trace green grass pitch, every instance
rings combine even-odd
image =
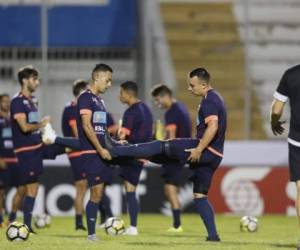
[[[102,240],[96,243],[90,243],[86,241],[86,236],[85,232],[76,232],[74,229],[74,222],[72,217],[64,218],[58,217],[52,219],[52,224],[50,228],[42,229],[38,230],[38,235],[31,236],[27,242],[8,242],[5,235],[5,229],[0,229],[0,250],[52,250],[56,249],[67,250],[92,249],[115,250],[133,250],[137,249],[148,250],[172,249],[185,250],[195,249],[202,250],[228,249],[233,250],[246,250],[250,249],[259,250],[276,249],[280,250],[289,249],[295,249],[299,234],[296,217],[276,216],[266,216],[259,218],[259,230],[255,233],[243,233],[239,231],[239,217],[225,216],[216,216],[217,224],[222,242],[218,243],[209,243],[205,242],[205,233],[204,228],[200,219],[197,215],[191,215],[183,214],[182,221],[184,232],[177,234],[172,234],[166,233],[166,229],[170,226],[171,218],[160,215],[146,215],[144,214],[139,216],[139,236],[120,236],[114,237],[106,235],[104,230],[97,229],[97,234]],[[123,219],[127,222],[127,217],[123,215]]]

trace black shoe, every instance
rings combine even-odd
[[[208,236],[206,239],[206,241],[216,242],[220,242],[221,241],[218,235],[214,235],[216,236]]]
[[[82,226],[84,225],[79,225],[77,226],[76,226],[75,230],[79,230],[86,231],[87,230],[86,227]]]
[[[29,228],[29,231],[30,235],[37,235],[37,232],[35,231],[31,228]]]

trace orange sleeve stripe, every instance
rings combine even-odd
[[[18,162],[17,158],[3,158],[4,162],[9,164],[10,163],[17,163]]]
[[[71,119],[73,120],[69,120],[69,126],[76,126],[77,124],[76,119]]]
[[[24,113],[17,113],[15,114],[14,115],[14,119],[22,118],[26,118],[26,114]]]
[[[85,154],[97,154],[97,151],[95,150],[86,150],[79,152],[82,154],[80,155]]]
[[[131,133],[131,131],[127,128],[123,127],[122,126],[120,131],[124,133],[126,134],[124,135],[130,135]]]
[[[218,121],[218,116],[215,115],[211,115],[205,118],[205,124],[209,123],[208,122],[213,120]]]
[[[175,124],[170,124],[166,126],[166,130],[176,130],[177,129],[177,125]]]
[[[81,109],[80,111],[80,115],[85,115],[92,114],[92,111],[88,109]]]
[[[27,151],[31,151],[39,148],[42,147],[43,144],[41,142],[40,144],[29,146],[18,148],[13,151],[16,153],[18,153]]]
[[[81,156],[82,152],[78,151],[80,152],[74,152],[68,153],[68,157],[71,158],[76,158]]]
[[[220,156],[218,157],[223,157],[223,154],[219,152],[213,148],[211,147],[206,148],[214,154]]]

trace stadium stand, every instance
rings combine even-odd
[[[233,11],[233,7],[231,2],[217,1],[213,2],[205,1],[193,2],[189,4],[169,1],[161,4],[161,11],[166,31],[166,35],[169,43],[177,77],[177,91],[179,99],[187,103],[193,118],[196,111],[198,100],[186,94],[186,73],[192,68],[201,66],[205,67],[211,72],[213,85],[221,92],[224,97],[228,107],[229,113],[229,126],[227,138],[232,139],[243,139],[244,118],[244,82],[245,78],[244,55],[244,49],[238,31],[238,26]],[[265,135],[261,125],[261,117],[257,105],[253,106],[252,123],[253,127],[251,137],[256,139],[263,138]],[[256,96],[253,102],[255,104]]]
[[[300,54],[300,45],[299,41],[300,33],[300,18],[299,14],[300,8],[300,2],[296,0],[286,0],[282,1],[276,0],[249,0],[249,19],[250,23],[249,28],[250,46],[249,50],[250,60],[250,74],[254,89],[259,101],[259,105],[260,111],[264,120],[264,127],[269,137],[273,137],[269,128],[269,110],[273,92],[277,85],[283,72],[292,65],[299,64]],[[245,35],[245,17],[242,2],[237,1],[234,5],[234,12],[237,19],[242,40],[244,41]],[[289,113],[287,111],[285,115]]]
[[[110,65],[115,69],[114,80],[114,86],[105,97],[106,105],[112,108],[109,110],[117,116],[122,114],[122,107],[115,105],[115,96],[118,96],[118,87],[121,81],[136,80],[137,76],[137,17],[135,0],[123,1],[99,1],[89,0],[84,3],[77,1],[79,5],[72,1],[72,6],[64,0],[55,0],[48,8],[48,44],[47,83],[42,86],[43,90],[39,92],[41,113],[52,115],[55,128],[60,132],[60,118],[63,107],[71,98],[71,85],[74,80],[80,78],[89,80],[91,69],[96,63],[104,62]],[[41,43],[41,19],[40,14],[41,8],[40,1],[27,0],[23,1],[1,1],[0,8],[0,27],[1,31],[0,42],[0,70],[1,88],[11,94],[17,93],[19,87],[16,83],[16,72],[22,66],[33,63],[41,72],[41,79],[42,85],[45,76],[43,69]],[[118,15],[124,16],[121,20]]]

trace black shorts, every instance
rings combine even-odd
[[[43,148],[42,147],[29,151],[21,152],[16,154],[18,159],[18,177],[19,185],[24,185],[33,183],[38,182],[38,177],[42,174],[43,170]]]
[[[169,184],[177,186],[179,186],[182,179],[182,171],[184,166],[182,163],[178,163],[174,162],[175,163],[167,163],[162,165],[162,173],[161,175],[164,180],[165,184]]]
[[[219,165],[220,165],[222,158],[218,156],[207,150],[204,150],[200,159],[200,163],[195,163],[191,164],[190,162],[190,167],[193,173],[190,179],[193,183],[193,193],[207,194],[211,185],[212,180],[215,172]]]
[[[289,144],[289,167],[290,177],[290,181],[295,182],[299,180],[300,180],[300,147],[299,147]]]
[[[104,183],[105,184],[110,184],[112,181],[112,177],[113,171],[111,167],[109,165],[107,161],[103,161],[98,154],[97,154],[91,153],[93,154],[82,154],[81,157],[82,165],[84,166],[84,170],[86,174],[89,187]]]
[[[69,159],[75,182],[86,179],[86,173],[84,165],[82,163],[80,155],[79,157],[69,157]]]
[[[143,162],[133,159],[135,160],[131,160],[127,161],[120,165],[120,177],[125,180],[129,182],[131,184],[135,186],[137,186],[139,182],[140,175],[143,167]]]
[[[13,187],[18,187],[19,185],[18,171],[18,167],[17,163],[8,163],[6,169],[0,169],[0,188]]]

